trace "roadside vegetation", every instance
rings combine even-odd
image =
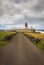
[[[35,33],[25,32],[24,35],[26,35],[34,44],[42,50],[44,50],[44,34],[40,33]]]
[[[13,37],[16,33],[17,32],[5,31],[0,31],[0,48],[6,45]]]

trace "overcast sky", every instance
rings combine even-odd
[[[31,26],[36,29],[44,29],[44,0],[0,0],[0,29],[10,29],[15,27],[18,28],[23,28],[24,27],[24,23],[27,21],[30,29],[30,25]]]

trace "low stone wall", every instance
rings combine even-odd
[[[34,36],[23,34],[27,36],[25,37],[27,37],[32,41],[36,43],[38,43],[42,40],[41,39],[37,38],[32,37]]]
[[[16,34],[12,34],[10,35],[6,35],[4,38],[0,39],[0,41],[8,41]]]

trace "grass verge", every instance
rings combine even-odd
[[[16,32],[5,32],[4,30],[3,32],[0,32],[0,48],[1,48],[10,42],[15,36],[16,35]],[[8,37],[6,40],[1,40],[4,39],[5,36]],[[2,33],[4,33],[2,34]],[[12,35],[12,36],[11,35]],[[8,36],[9,36],[9,37]],[[11,36],[11,37],[10,36]],[[9,37],[10,37],[10,38]],[[9,38],[9,39],[8,39]]]
[[[30,38],[28,34],[23,33],[29,40],[33,42],[33,44],[34,44],[43,51],[44,51],[44,44],[42,44],[42,41],[41,41],[37,43]]]

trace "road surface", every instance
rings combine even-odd
[[[0,65],[44,65],[44,52],[41,51],[31,42],[21,33],[17,33],[16,37],[8,44],[4,47],[0,49]]]

